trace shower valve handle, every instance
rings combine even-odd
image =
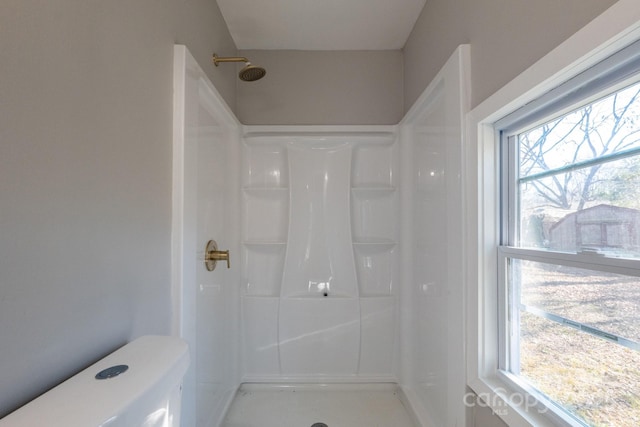
[[[220,251],[215,240],[210,240],[207,244],[205,251],[205,266],[208,271],[212,271],[216,268],[217,261],[226,261],[227,265],[227,268],[230,268],[230,264],[229,251]]]

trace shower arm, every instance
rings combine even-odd
[[[250,62],[247,58],[243,57],[218,57],[215,53],[213,56],[213,62],[215,66],[217,66],[222,62],[241,62],[248,63]]]
[[[238,77],[243,81],[252,82],[260,79],[265,76],[266,70],[262,67],[252,65],[250,61],[245,57],[219,57],[214,52],[212,59],[213,62],[216,67],[218,66],[220,62],[243,62],[247,65],[238,73]]]

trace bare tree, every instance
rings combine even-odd
[[[562,117],[520,135],[520,175],[528,185],[532,186],[540,200],[537,205],[544,205],[569,210],[581,210],[589,203],[601,199],[612,188],[611,180],[619,180],[610,164],[598,160],[614,155],[618,155],[640,147],[640,85],[636,85],[581,108]],[[637,157],[629,161],[637,163]]]

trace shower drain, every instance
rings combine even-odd
[[[328,427],[327,424],[319,422],[320,423],[315,423],[310,427]]]

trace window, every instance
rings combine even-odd
[[[611,57],[604,65],[606,72],[593,70],[499,123],[501,135],[501,242],[498,250],[500,303],[499,310],[499,368],[506,381],[536,399],[566,424],[593,426],[640,426],[640,66]]]

